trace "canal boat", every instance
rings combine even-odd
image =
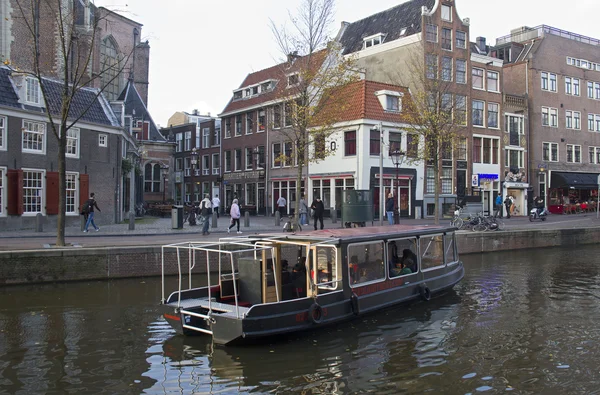
[[[162,296],[161,305],[164,317],[178,333],[186,335],[202,334],[212,336],[213,343],[228,344],[250,341],[276,335],[314,329],[352,319],[395,305],[420,299],[427,302],[434,295],[450,289],[464,277],[464,267],[459,259],[454,227],[422,225],[416,226],[396,225],[392,226],[343,229],[331,229],[291,234],[271,234],[226,238],[214,243],[188,242],[162,246]],[[167,275],[175,269],[177,276]]]

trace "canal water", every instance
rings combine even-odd
[[[208,339],[176,336],[156,309],[161,292],[159,278],[11,287],[0,288],[0,394],[174,394],[283,393],[332,394],[336,393],[419,394],[427,392],[450,394],[502,393],[529,394],[594,394],[600,392],[600,247],[580,247],[463,256],[467,276],[453,291],[432,300],[386,310],[353,322],[319,331],[286,337],[258,346],[229,348],[213,347]]]

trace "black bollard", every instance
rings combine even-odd
[[[213,228],[217,228],[218,224],[217,213],[213,211],[212,217],[212,221],[211,226]]]
[[[330,208],[330,216],[333,224],[337,223],[337,211],[334,207]]]
[[[36,232],[43,232],[43,221],[44,219],[42,214],[40,213],[39,212],[36,216]]]
[[[281,216],[279,211],[276,211],[275,214],[275,226],[278,227],[280,226]]]
[[[249,227],[250,225],[250,216],[248,211],[246,211],[244,217],[244,227]]]

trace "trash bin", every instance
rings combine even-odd
[[[181,229],[183,228],[184,208],[182,205],[173,205],[172,208],[172,228],[175,229]]]

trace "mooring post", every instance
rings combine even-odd
[[[244,217],[244,227],[249,227],[250,225],[250,215],[248,211],[246,211]]]
[[[40,213],[39,212],[36,216],[36,232],[43,232],[43,215]]]
[[[281,215],[279,211],[276,211],[275,214],[275,226],[278,227],[280,226]]]
[[[217,217],[217,213],[213,211],[212,216],[212,220],[211,227],[213,228],[217,228],[218,221]]]

